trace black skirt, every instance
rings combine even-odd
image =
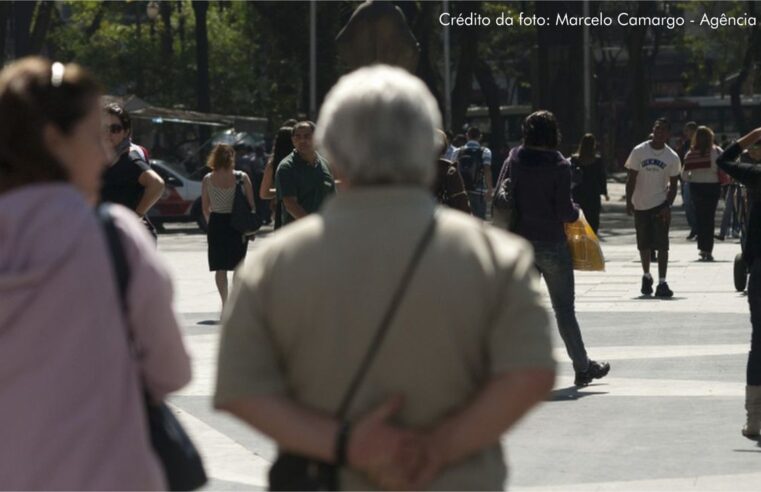
[[[238,265],[246,256],[248,240],[230,225],[231,214],[211,213],[207,230],[208,251],[209,271],[233,271]]]

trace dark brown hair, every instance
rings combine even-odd
[[[46,148],[43,137],[43,131],[47,123],[55,124],[63,133],[70,133],[92,108],[101,92],[99,84],[86,70],[76,64],[58,65],[55,75],[51,61],[38,57],[28,57],[12,63],[0,72],[0,117],[2,121],[0,128],[0,192],[35,182],[64,181],[68,178],[66,171]]]
[[[594,135],[590,133],[586,133],[581,139],[577,151],[576,155],[578,159],[584,163],[588,163],[595,158],[596,143],[596,139]]]
[[[276,168],[280,162],[292,152],[294,148],[291,137],[292,137],[292,127],[281,127],[277,132],[269,162]]]
[[[524,145],[531,147],[542,147],[552,149],[556,149],[560,142],[561,136],[554,113],[542,109],[531,114],[524,120],[522,129]]]
[[[117,103],[109,103],[104,108],[104,113],[112,115],[119,119],[122,126],[128,134],[131,130],[131,119],[129,114],[124,107]]]
[[[207,158],[207,166],[213,170],[229,169],[234,167],[235,161],[235,152],[233,146],[226,144],[216,144]]]

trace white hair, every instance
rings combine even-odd
[[[433,178],[438,147],[436,131],[441,125],[441,117],[436,100],[422,81],[404,70],[384,65],[376,65],[359,69],[342,77],[326,96],[320,112],[315,134],[316,144],[342,176],[354,185],[395,184],[428,185]]]

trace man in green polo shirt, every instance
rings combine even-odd
[[[302,121],[293,126],[292,137],[294,151],[280,162],[276,172],[276,187],[278,199],[282,201],[282,225],[288,224],[318,210],[326,197],[335,193],[335,183],[326,161],[315,151],[313,143],[314,123],[310,121]]]

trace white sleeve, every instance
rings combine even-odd
[[[641,171],[641,165],[638,148],[635,147],[631,152],[625,163],[625,168],[630,169],[634,171]]]
[[[482,161],[483,165],[487,166],[491,166],[492,164],[492,155],[491,151],[488,147],[484,147],[483,150]]]
[[[672,177],[679,176],[681,173],[681,162],[677,154],[673,152],[672,156],[671,169],[669,174],[671,178]]]

